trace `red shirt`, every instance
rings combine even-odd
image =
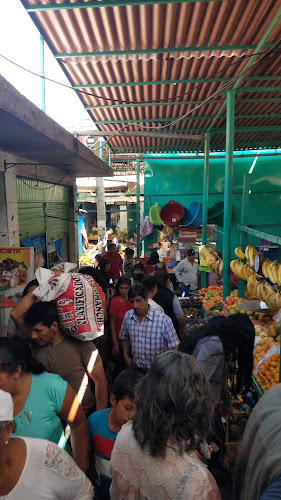
[[[105,252],[107,253],[103,254],[102,258],[107,258],[109,259],[111,264],[108,274],[113,281],[119,280],[120,276],[120,270],[122,270],[122,266],[123,262],[121,257],[119,253],[118,252],[114,253]]]
[[[118,298],[120,297],[113,297],[113,298],[110,303],[109,310],[109,314],[113,316],[114,320],[114,323],[117,339],[118,344],[121,346],[122,342],[119,338],[119,334],[122,325],[123,319],[127,311],[132,309],[132,305],[129,301],[123,302]]]

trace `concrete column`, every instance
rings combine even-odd
[[[97,213],[97,228],[100,229],[106,229],[106,212],[105,197],[104,182],[104,178],[102,177],[97,177],[96,180],[96,191]]]
[[[126,205],[121,205],[120,208],[120,232],[124,231],[128,227],[127,216],[127,209]]]
[[[20,246],[17,199],[16,176],[15,174],[8,172],[0,172],[0,247],[16,247]]]

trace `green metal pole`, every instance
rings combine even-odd
[[[249,211],[249,192],[250,180],[250,176],[249,174],[245,174],[244,176],[243,187],[242,201],[241,218],[241,226],[246,226],[247,222],[247,218]],[[239,279],[238,282],[238,296],[240,297],[244,297],[245,295],[246,286],[246,282],[243,280]],[[243,243],[242,230],[240,233],[240,245],[244,244]]]
[[[141,243],[140,236],[140,162],[139,155],[137,155],[136,166],[136,199],[137,197],[136,206],[136,222],[137,242],[137,258],[141,257],[140,256],[140,247]]]
[[[203,203],[202,226],[202,245],[206,245],[207,241],[207,233],[208,211],[208,201],[209,179],[209,160],[210,138],[210,134],[205,134],[204,147],[204,163],[203,186]],[[207,284],[207,273],[202,271],[201,276],[201,288],[205,288]]]
[[[226,132],[226,150],[225,173],[224,200],[224,216],[223,239],[223,295],[224,301],[229,294],[230,290],[230,270],[229,265],[230,261],[231,239],[232,208],[232,194],[233,172],[233,158],[234,136],[234,126],[235,104],[235,93],[231,89],[227,94],[227,109]]]
[[[45,63],[44,44],[44,39],[42,35],[40,35],[40,64],[41,84],[41,107],[42,111],[46,112],[45,97]]]

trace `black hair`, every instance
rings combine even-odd
[[[39,283],[37,279],[33,279],[35,280],[31,280],[25,287],[22,293],[22,298],[26,296],[29,292],[29,289],[34,286],[38,287],[39,285]]]
[[[104,283],[103,277],[101,275],[99,270],[93,267],[89,266],[85,266],[85,267],[80,268],[78,272],[79,274],[88,275],[92,277],[99,286],[103,287]]]
[[[185,451],[195,450],[197,439],[205,439],[211,429],[214,406],[211,389],[205,374],[201,366],[192,356],[176,351],[171,351],[163,354],[154,361],[145,377],[140,381],[136,389],[136,411],[133,421],[133,429],[135,437],[142,449],[146,448],[151,455],[165,458],[169,437],[175,440],[181,454]]]
[[[96,254],[95,256],[95,260],[98,262],[100,262],[100,261],[102,257],[102,255],[100,254]]]
[[[141,263],[137,263],[134,265],[134,269],[138,269],[142,271],[143,273],[145,270],[144,265]]]
[[[148,292],[146,288],[142,285],[134,285],[130,288],[128,296],[129,300],[130,300],[138,296],[142,297],[143,299],[147,299],[148,295]]]
[[[117,403],[122,399],[127,397],[133,401],[135,398],[135,389],[137,384],[143,376],[140,370],[133,368],[129,368],[124,370],[118,375],[113,383],[112,389],[111,393],[114,394]]]
[[[115,296],[119,296],[120,295],[119,290],[120,286],[125,284],[131,287],[131,282],[130,278],[126,277],[127,276],[123,276],[119,278],[116,284],[115,295]]]
[[[124,254],[129,256],[130,255],[134,255],[134,250],[131,248],[128,247],[126,248]]]
[[[50,328],[53,323],[55,322],[59,323],[58,313],[55,304],[52,302],[38,302],[33,304],[26,314],[25,319],[31,326],[35,326],[36,324],[41,323],[45,326]]]
[[[159,271],[166,270],[166,264],[163,262],[158,262],[154,267],[155,271]]]
[[[149,258],[147,262],[148,265],[154,265],[158,263],[159,263],[159,255],[157,251],[158,250],[153,250],[155,251],[152,251]]]
[[[142,281],[143,283],[144,275],[140,273],[133,273],[133,280],[139,282],[141,285]]]
[[[44,372],[45,370],[44,366],[32,356],[31,349],[29,345],[25,340],[18,338],[12,338],[2,337],[0,340],[0,373],[6,373],[9,375],[11,375],[17,371],[18,366],[21,366],[21,371],[24,373],[30,372],[30,373],[38,375]]]
[[[116,244],[114,243],[108,243],[107,248],[107,250],[109,250],[114,247],[116,247]]]
[[[169,273],[165,270],[159,270],[155,272],[154,276],[156,280],[156,285],[157,283],[158,288],[166,288],[167,281],[171,278],[170,277]]]
[[[212,319],[204,326],[195,330],[184,338],[180,346],[180,351],[192,354],[197,344],[200,340],[210,336],[218,336],[222,342],[229,367],[232,371],[232,387],[235,394],[242,390],[247,391],[250,389],[252,380],[253,360],[253,353],[255,334],[255,330],[251,321],[247,315],[240,314],[236,314],[228,317],[219,316]]]
[[[102,257],[99,263],[98,268],[99,270],[104,271],[107,265],[110,264],[110,259],[106,258],[107,257]]]
[[[157,285],[156,278],[153,276],[145,276],[142,281],[142,285],[146,288],[147,288],[148,292],[151,292]]]

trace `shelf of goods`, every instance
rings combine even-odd
[[[280,291],[281,281],[281,265],[276,259],[276,254],[281,246],[281,238],[277,236],[268,234],[249,227],[239,226],[241,233],[241,238],[242,246],[235,248],[235,254],[239,258],[231,261],[230,266],[233,273],[241,280],[246,281],[246,292],[249,299],[256,299],[261,303],[265,303],[267,308],[262,311],[252,311],[253,320],[256,334],[254,352],[253,386],[259,396],[271,387],[281,382],[280,353],[280,330],[281,316],[280,312],[281,306],[281,295]],[[272,247],[270,244],[277,245]]]

